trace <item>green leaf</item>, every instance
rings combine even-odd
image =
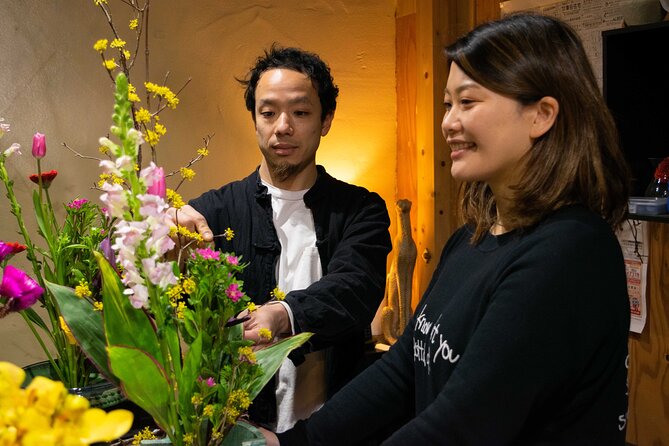
[[[152,357],[157,359],[160,364],[164,363],[155,329],[149,316],[141,309],[137,309],[132,306],[127,296],[122,293],[124,289],[117,274],[105,258],[99,252],[93,252],[100,267],[103,285],[102,290],[105,334],[109,345],[118,345],[136,348],[145,352]]]
[[[166,432],[172,432],[172,426],[170,426],[168,402],[172,388],[163,370],[158,364],[154,358],[142,351],[136,349],[117,346],[110,346],[108,350],[112,371],[121,381],[121,385],[129,399],[150,414],[162,429]]]
[[[71,288],[49,282],[45,282],[47,287],[55,298],[60,309],[60,313],[82,350],[101,373],[111,381],[118,384],[109,367],[102,315],[100,311],[95,311],[92,304],[87,300],[78,297]]]
[[[30,321],[42,329],[47,332],[49,332],[49,331],[44,321],[40,315],[33,309],[32,308],[28,308],[21,311],[27,316]]]
[[[288,355],[293,350],[299,347],[307,341],[314,333],[304,332],[280,341],[264,349],[255,352],[258,364],[262,367],[262,375],[253,382],[249,389],[249,397],[253,400],[274,375]]]
[[[202,337],[200,334],[192,343],[184,359],[184,364],[179,385],[179,410],[182,419],[187,418],[182,415],[192,411],[193,407],[191,400],[194,386],[198,376],[202,355]]]

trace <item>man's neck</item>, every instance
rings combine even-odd
[[[310,189],[315,183],[318,175],[316,165],[314,164],[309,166],[298,173],[287,178],[280,178],[272,172],[264,161],[260,165],[259,173],[262,180],[271,185],[282,190],[295,191]]]

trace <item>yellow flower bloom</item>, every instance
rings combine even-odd
[[[131,84],[129,84],[128,87],[128,100],[132,102],[142,102],[136,92],[136,88]]]
[[[196,289],[196,283],[194,279],[190,277],[183,279],[182,286],[186,294],[190,294],[194,292]]]
[[[177,284],[173,286],[167,291],[168,298],[169,296],[170,301],[175,300],[182,294],[183,290],[180,284]]]
[[[108,41],[107,39],[100,39],[95,42],[95,43],[93,47],[95,51],[101,53],[105,51],[107,49]]]
[[[191,181],[194,177],[196,175],[194,170],[185,167],[181,167],[180,169],[180,173],[183,179],[189,181]]]
[[[82,279],[79,284],[75,288],[75,293],[79,298],[90,297],[93,293],[90,291],[88,283],[84,280]]]
[[[103,309],[103,303],[98,301],[97,301],[93,304],[95,312],[96,311],[102,311]]]
[[[104,60],[103,65],[108,71],[111,71],[118,66],[116,63],[114,58],[106,60]]]
[[[156,124],[154,128],[155,131],[158,135],[163,136],[166,134],[166,128],[164,125],[157,123]]]
[[[209,404],[205,406],[203,410],[203,415],[207,417],[212,417],[214,414],[214,406],[210,404]]]
[[[226,229],[223,234],[227,241],[231,241],[234,237],[234,231],[230,228],[226,228]]]
[[[196,406],[202,404],[203,400],[202,396],[198,393],[196,393],[192,396],[191,401],[191,403]]]
[[[193,445],[195,440],[194,435],[195,434],[189,433],[185,433],[183,437],[183,441],[185,445]]]
[[[107,155],[109,152],[109,148],[101,145],[101,146],[98,147],[98,151],[102,154]]]
[[[152,130],[147,130],[146,133],[145,138],[146,136],[146,141],[152,146],[154,146],[158,144],[160,138],[158,134]]]
[[[127,42],[123,40],[118,38],[116,38],[111,42],[110,47],[113,48],[121,48],[125,47],[126,43]]]
[[[271,296],[276,299],[276,300],[281,301],[285,300],[286,294],[277,287],[276,286],[272,292],[271,291]]]
[[[261,328],[258,333],[259,337],[264,340],[268,341],[272,339],[272,331],[267,328]]]
[[[151,118],[151,113],[146,109],[142,107],[140,109],[135,112],[135,120],[139,123],[143,123],[145,124],[150,122]]]
[[[251,302],[250,302],[247,307],[247,309],[249,312],[250,313],[256,311],[257,311],[257,307],[255,303]]]
[[[182,208],[185,204],[180,194],[179,194],[173,190],[168,188],[166,191],[166,197],[169,204],[173,207],[177,209],[178,209]]]
[[[256,356],[252,348],[248,346],[244,347],[240,347],[238,350],[239,356],[246,359],[251,363],[255,364],[257,360]]]
[[[136,434],[134,435],[132,445],[140,445],[142,440],[148,440],[157,439],[157,436],[153,434],[153,433],[149,427],[147,426]]]
[[[184,302],[179,302],[178,304],[175,312],[176,316],[179,320],[183,320],[184,319],[184,315],[186,308],[186,306]]]
[[[134,30],[138,27],[138,19],[136,18],[131,20],[130,19],[129,25],[129,29]]]
[[[127,60],[131,58],[131,54],[130,51],[126,50],[123,50],[123,55],[125,58]]]
[[[102,4],[107,4],[107,1],[109,0],[94,0],[94,4],[97,6],[101,5]]]
[[[209,153],[207,148],[205,147],[204,147],[197,150],[197,154],[203,157],[207,156]]]
[[[179,102],[179,100],[173,92],[169,88],[165,86],[161,86],[150,82],[145,82],[145,86],[148,92],[153,94],[155,98],[156,97],[160,97],[166,100],[169,108],[175,109]]]
[[[76,340],[72,334],[63,317],[59,315],[59,320],[60,326],[67,338],[69,343],[72,345],[76,345]]]

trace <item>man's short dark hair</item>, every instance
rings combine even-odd
[[[336,108],[336,100],[339,90],[334,83],[329,67],[317,54],[292,47],[281,47],[274,43],[270,49],[264,51],[264,56],[259,56],[254,65],[248,73],[246,79],[237,79],[246,88],[244,96],[247,109],[251,112],[255,122],[255,93],[258,81],[263,73],[268,70],[281,68],[294,70],[302,73],[309,77],[318,93],[322,110],[321,121],[325,120],[326,116],[334,112]]]

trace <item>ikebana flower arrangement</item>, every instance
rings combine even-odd
[[[300,334],[258,351],[253,351],[252,342],[244,339],[240,312],[255,310],[235,276],[245,265],[232,253],[223,253],[205,248],[190,249],[186,240],[179,252],[184,264],[180,271],[178,261],[167,260],[166,255],[174,249],[178,229],[171,226],[164,197],[165,187],[161,169],[152,163],[137,174],[134,161],[144,136],[133,125],[127,78],[121,72],[116,79],[115,105],[111,133],[118,142],[103,137],[99,142],[110,150],[113,160],[100,162],[104,171],[124,180],[122,184],[104,185],[101,199],[114,223],[113,249],[115,261],[111,263],[101,254],[97,255],[102,273],[103,310],[101,314],[77,297],[73,289],[47,282],[47,287],[58,297],[67,324],[82,347],[104,373],[119,381],[128,398],[148,412],[176,445],[219,445],[290,352],[308,339],[310,334]],[[229,229],[224,236],[233,237],[234,230]]]
[[[8,362],[0,362],[0,444],[4,446],[37,445],[43,446],[52,445],[86,445],[103,441],[111,441],[124,435],[131,427],[133,419],[132,413],[126,410],[119,409],[108,412],[98,408],[90,408],[88,400],[82,396],[69,394],[61,381],[54,381],[44,377],[37,377],[25,388],[21,387],[25,377],[25,371],[17,366]]]
[[[64,206],[65,218],[59,223],[49,195],[49,189],[57,174],[55,170],[42,172],[40,163],[47,153],[45,136],[37,132],[33,139],[32,155],[36,162],[37,173],[28,176],[37,186],[33,193],[33,208],[39,236],[42,242],[39,246],[26,228],[22,207],[16,197],[6,166],[10,158],[21,155],[19,144],[13,144],[0,155],[0,180],[4,186],[10,209],[15,218],[23,241],[0,241],[0,263],[3,273],[0,289],[0,318],[11,312],[19,312],[28,325],[49,361],[53,374],[69,388],[85,387],[95,376],[94,369],[70,334],[52,294],[45,290],[46,281],[76,288],[78,296],[99,306],[99,269],[93,253],[107,237],[110,221],[98,206],[85,199],[75,199]],[[8,263],[11,256],[25,251],[32,267],[34,277]],[[30,307],[38,301],[46,310],[46,320]],[[3,134],[10,130],[8,123],[3,125]],[[52,348],[56,353],[55,358],[51,353]]]

